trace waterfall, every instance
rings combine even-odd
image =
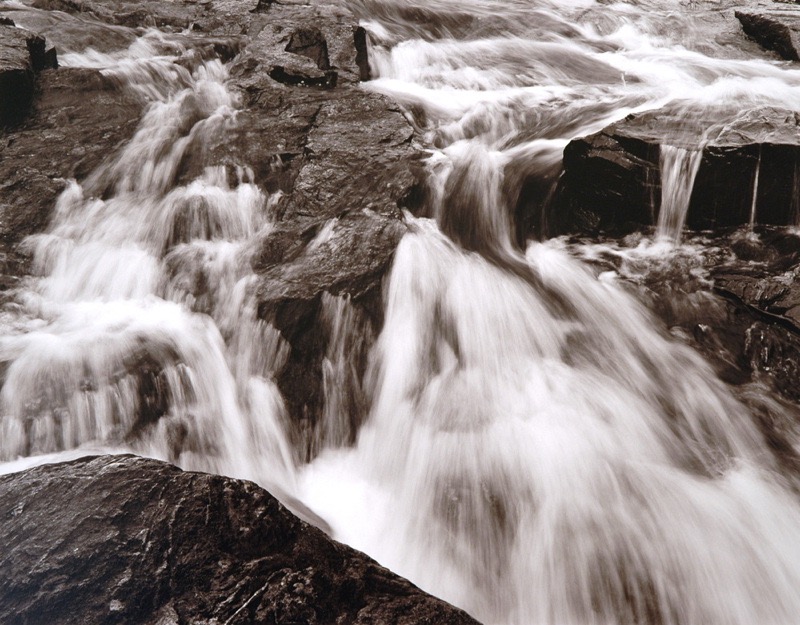
[[[1,316],[0,361],[5,366],[0,406],[0,471],[88,450],[127,451],[165,459],[182,467],[251,479],[302,505],[330,532],[430,591],[495,625],[790,625],[800,616],[800,502],[749,408],[689,342],[671,333],[624,282],[599,274],[560,240],[525,241],[517,229],[521,186],[544,190],[529,201],[543,203],[557,185],[564,146],[634,112],[656,109],[675,99],[795,108],[800,98],[800,72],[768,58],[747,58],[718,33],[721,0],[694,22],[666,0],[625,3],[541,0],[352,0],[370,36],[372,80],[362,88],[389,96],[403,107],[427,151],[425,206],[404,216],[407,227],[385,280],[381,327],[374,329],[347,294],[320,294],[318,322],[329,338],[321,354],[322,416],[300,454],[286,434],[289,415],[274,378],[290,357],[290,347],[275,327],[259,318],[252,260],[275,225],[278,199],[255,183],[254,163],[223,164],[206,157],[204,146],[227,135],[244,105],[228,85],[229,66],[191,53],[183,38],[148,30],[124,53],[64,52],[61,64],[99,69],[148,103],[135,136],[83,181],[68,181],[47,230],[24,241],[34,267]],[[661,201],[654,254],[674,254],[681,239],[703,150],[670,146],[666,139],[660,150]],[[337,222],[320,227],[307,249],[324,244]]]
[[[649,312],[616,285],[598,282],[590,271],[553,244],[532,243],[520,260],[536,280],[458,245],[442,233],[443,215],[439,222],[419,219],[398,250],[386,303],[386,323],[376,348],[372,412],[353,450],[331,450],[303,474],[303,499],[332,523],[336,535],[488,623],[716,623],[789,622],[800,608],[797,531],[800,527],[800,502],[782,486],[766,444],[748,413],[696,352],[660,333]],[[459,186],[461,202],[482,212],[502,207],[486,204],[498,182],[493,155],[472,151],[475,196]],[[553,300],[571,304],[567,315]]]
[[[50,453],[87,444],[106,445],[127,441],[134,451],[173,461],[182,466],[254,479],[272,474],[276,483],[291,481],[293,456],[283,433],[283,402],[271,376],[285,357],[286,347],[278,332],[256,317],[253,275],[249,260],[254,234],[269,231],[271,200],[254,184],[246,167],[206,166],[196,178],[179,183],[178,170],[197,155],[196,148],[233,123],[238,102],[226,86],[227,70],[218,60],[203,61],[156,31],[149,31],[122,54],[64,54],[64,64],[99,68],[148,101],[143,119],[130,142],[80,184],[72,180],[59,198],[49,230],[23,242],[32,255],[35,276],[19,295],[24,317],[0,339],[0,359],[9,363],[1,395],[0,458]]]
[[[760,146],[753,179],[752,195],[748,227],[752,230],[756,222],[757,212],[757,204],[762,155],[762,150]]]
[[[661,144],[660,149],[661,197],[661,203],[659,211],[656,232],[656,237],[661,238],[674,242],[679,242],[684,228],[694,184],[702,159],[702,148],[689,150],[684,148]]]

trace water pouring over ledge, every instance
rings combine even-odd
[[[415,42],[417,23],[393,35],[390,19],[382,22],[384,41],[406,40],[383,52],[388,56],[420,52],[415,61],[392,63],[411,76],[395,76],[379,49],[376,87],[414,101],[419,127],[442,149],[431,161],[429,218],[406,217],[412,231],[400,244],[387,288],[384,328],[374,348],[366,382],[372,411],[353,448],[337,433],[324,438],[329,446],[309,465],[298,465],[283,435],[281,400],[270,378],[285,357],[283,340],[252,311],[251,238],[271,226],[269,197],[251,183],[245,162],[235,177],[214,167],[175,189],[163,183],[189,146],[235,121],[236,102],[226,88],[226,67],[205,61],[186,73],[165,62],[141,130],[122,157],[90,179],[107,192],[95,195],[73,184],[61,198],[51,231],[31,241],[40,275],[19,295],[23,313],[2,346],[11,371],[3,391],[6,455],[40,453],[94,441],[114,441],[143,403],[162,415],[142,439],[122,443],[191,467],[230,473],[280,485],[324,516],[337,535],[490,623],[788,623],[798,614],[800,508],[747,409],[694,350],[666,335],[645,308],[615,283],[603,282],[553,241],[519,247],[508,208],[510,172],[516,162],[551,176],[565,141],[640,107],[648,108],[699,85],[713,91],[734,82],[737,95],[750,89],[739,78],[762,74],[794,93],[796,76],[769,63],[737,62],[676,48],[644,9],[575,2],[560,11],[546,2],[532,8],[543,27],[527,29],[528,4],[467,5],[465,14],[496,14],[502,26],[459,39],[432,33]],[[601,33],[574,19],[574,11],[610,11]],[[329,355],[330,405],[345,405],[333,396],[342,356],[334,346]],[[349,318],[344,302],[328,301],[334,323],[344,335]],[[481,67],[475,49],[496,51],[493,68]],[[212,286],[201,296],[192,288],[198,268]],[[40,381],[50,376],[53,397],[41,397]],[[142,61],[162,69],[156,50]],[[151,367],[152,382],[130,379]],[[518,43],[534,56],[513,55]],[[74,393],[84,379],[94,384]]]

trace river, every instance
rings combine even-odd
[[[431,154],[426,164],[430,191],[423,215],[405,217],[411,228],[397,250],[384,301],[385,323],[372,348],[365,384],[371,409],[352,446],[332,435],[312,462],[299,462],[285,431],[283,403],[273,377],[286,355],[279,333],[257,316],[251,262],[260,236],[273,227],[275,198],[256,186],[245,162],[234,180],[213,166],[187,185],[170,184],[183,154],[235,122],[238,101],[226,86],[228,66],[194,57],[175,39],[151,30],[123,53],[74,52],[60,55],[62,65],[102,68],[150,101],[134,139],[83,182],[73,182],[60,197],[49,230],[26,240],[35,271],[3,313],[0,358],[6,365],[0,426],[5,471],[96,451],[131,451],[176,462],[178,466],[256,480],[349,544],[488,624],[788,625],[800,619],[800,500],[756,425],[751,410],[692,346],[670,334],[620,277],[599,272],[586,259],[594,246],[541,236],[520,248],[507,204],[515,182],[533,174],[542,178],[542,202],[557,179],[566,143],[633,113],[675,102],[743,110],[764,105],[794,108],[800,100],[800,71],[736,41],[727,0],[606,2],[591,0],[354,0],[352,7],[371,37],[372,88],[402,103]],[[698,243],[682,230],[699,154],[698,150],[662,148],[663,208],[655,230],[620,252],[647,265],[678,254],[694,254]],[[167,414],[133,439],[120,436],[155,397],[168,402]],[[337,428],[336,369],[349,365],[346,349],[329,353],[328,426]],[[324,304],[344,333],[351,322],[346,301],[330,297]],[[158,393],[145,391],[137,371],[159,365]],[[201,302],[188,286],[200,266],[209,281]]]

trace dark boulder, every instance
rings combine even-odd
[[[745,33],[764,48],[775,52],[786,60],[796,61],[800,60],[800,11],[786,8],[782,10],[771,10],[755,12],[735,10],[735,15],[741,24]]]
[[[570,141],[564,152],[564,171],[548,222],[554,232],[630,231],[656,223],[662,194],[660,163],[662,146],[671,146],[687,151],[702,150],[702,156],[692,190],[686,223],[689,228],[698,230],[730,227],[748,223],[755,203],[755,223],[784,225],[795,223],[798,213],[798,195],[795,190],[800,182],[800,114],[767,106],[739,113],[721,107],[673,104],[667,108],[629,116],[593,135]]]
[[[119,623],[148,625],[205,622],[236,624],[252,623],[355,624],[470,624],[476,622],[463,612],[429,596],[359,552],[330,540],[323,532],[292,516],[276,499],[253,483],[204,474],[185,472],[162,462],[129,456],[103,456],[35,468],[22,473],[0,476],[0,566],[5,573],[0,580],[0,621],[19,625],[104,624]]]

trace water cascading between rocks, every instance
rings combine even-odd
[[[9,363],[3,388],[2,456],[9,460],[89,445],[129,450],[170,459],[182,466],[255,479],[302,500],[328,521],[335,535],[489,623],[786,624],[800,614],[800,504],[783,479],[748,410],[695,351],[663,333],[654,317],[621,286],[599,279],[555,240],[518,247],[506,186],[516,165],[556,175],[564,143],[640,107],[644,109],[696,88],[700,76],[711,77],[709,91],[739,94],[750,90],[735,78],[753,74],[753,67],[654,44],[661,40],[624,20],[608,36],[567,20],[546,2],[535,10],[542,26],[526,32],[516,3],[508,3],[508,15],[496,11],[504,37],[441,40],[402,19],[374,25],[376,88],[425,113],[415,121],[439,150],[429,161],[428,217],[406,217],[412,231],[401,241],[387,285],[384,327],[373,348],[366,383],[371,413],[351,447],[340,392],[349,366],[345,339],[353,324],[344,299],[325,298],[334,336],[323,370],[327,400],[318,458],[301,466],[284,433],[282,399],[271,378],[287,354],[276,330],[256,317],[250,261],[256,235],[270,230],[271,199],[253,184],[245,163],[237,171],[211,165],[195,178],[172,185],[181,163],[235,120],[237,100],[226,88],[227,67],[201,58],[151,31],[122,56],[63,55],[63,62],[104,68],[151,102],[139,130],[126,149],[80,184],[72,182],[59,200],[50,230],[28,241],[37,274],[20,292],[0,348],[2,360]],[[696,151],[665,150],[664,223],[661,233],[678,242],[699,157]],[[489,17],[481,3],[466,3],[465,11]],[[794,76],[777,97],[795,96]],[[495,55],[482,68],[476,51]],[[625,37],[641,44],[639,49],[625,48]],[[656,71],[671,66],[667,81]]]
[[[62,64],[99,68],[150,102],[133,140],[80,184],[72,180],[60,197],[48,232],[29,238],[24,245],[32,252],[34,276],[18,296],[19,311],[0,346],[3,361],[9,362],[3,387],[2,454],[5,459],[55,452],[84,445],[115,445],[178,462],[184,467],[268,480],[276,486],[289,480],[293,459],[282,432],[282,401],[270,375],[286,352],[276,331],[256,318],[250,257],[254,235],[269,229],[270,199],[253,183],[246,167],[208,166],[197,178],[175,185],[180,170],[211,136],[235,121],[236,99],[226,86],[227,68],[218,60],[203,60],[198,53],[152,29],[124,52],[110,55],[94,52],[62,54]]]

